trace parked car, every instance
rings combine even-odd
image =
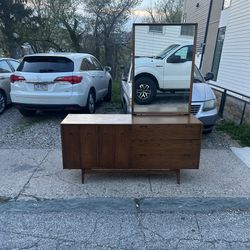
[[[141,57],[135,58],[135,102],[138,104],[148,104],[152,102],[156,96],[157,91],[169,91],[169,90],[177,92],[178,91],[184,91],[189,89],[190,76],[192,65],[193,49],[193,45],[188,43],[182,44],[173,44],[163,51],[156,56],[152,57]]]
[[[11,103],[10,92],[10,75],[15,71],[19,64],[19,63],[17,60],[8,58],[0,58],[0,114],[2,114],[5,110],[7,105]]]
[[[203,124],[203,133],[211,133],[216,122],[217,118],[216,98],[212,88],[205,82],[213,78],[213,74],[209,72],[205,78],[204,78],[197,67],[195,65],[194,74],[194,79],[192,95],[191,111],[193,115],[195,115]],[[132,72],[131,67],[129,72],[128,77],[123,77],[121,87],[121,103],[124,113],[131,113],[132,107]]]
[[[95,103],[102,100],[111,101],[112,89],[112,79],[110,74],[111,68],[107,66],[103,68],[99,61],[93,56],[89,54],[77,53],[51,53],[49,54],[37,54],[25,56],[16,71],[11,77],[11,99],[22,115],[27,116],[31,116],[35,114],[37,110],[80,110],[85,108],[88,113],[95,113]]]

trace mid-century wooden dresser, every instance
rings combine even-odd
[[[171,170],[176,171],[178,184],[180,181],[180,169],[199,169],[199,164],[201,140],[202,126],[201,122],[192,115],[176,116],[147,116],[115,115],[96,115],[69,114],[61,124],[62,147],[63,157],[63,165],[64,169],[82,169],[82,179],[84,182],[84,174],[103,172],[109,172],[113,173],[117,172],[146,173],[162,173]]]

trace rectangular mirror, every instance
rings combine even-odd
[[[192,84],[195,54],[197,28],[196,24],[133,24],[134,40],[133,63],[133,89],[132,93],[133,103],[133,114],[149,115],[170,114],[189,114],[192,94]]]

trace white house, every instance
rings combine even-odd
[[[184,0],[184,5],[183,22],[198,22],[198,52],[202,53],[202,63],[201,65],[202,73],[213,72],[215,76],[213,83],[219,86],[239,93],[250,97],[250,82],[249,78],[250,68],[250,27],[249,23],[250,7],[250,0]]]
[[[224,37],[224,41],[221,53],[221,56],[218,67],[218,75],[215,83],[219,86],[238,92],[241,94],[246,95],[250,97],[250,28],[249,22],[250,6],[250,0],[231,0],[231,5],[227,8],[222,11],[219,26],[219,31],[224,29],[222,40]],[[217,46],[218,45],[220,37],[218,32],[217,42]],[[226,1],[228,5],[230,1]]]

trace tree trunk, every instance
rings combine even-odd
[[[112,46],[110,41],[108,40],[110,39],[105,39],[104,44],[105,56],[104,61],[106,66],[112,66]]]

